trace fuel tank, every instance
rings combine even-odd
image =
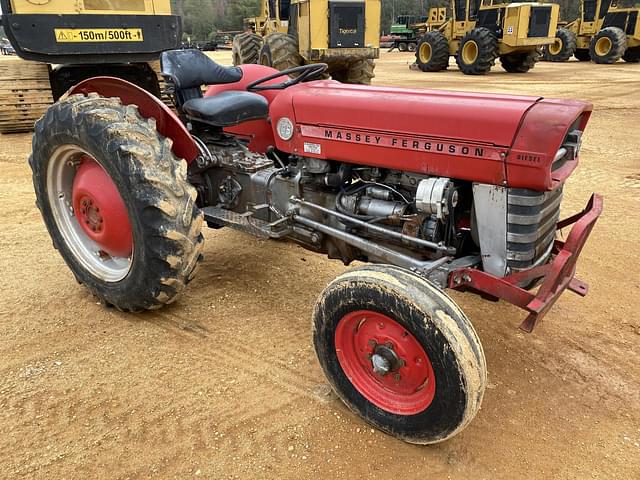
[[[552,171],[552,164],[558,165],[557,156],[570,131],[583,131],[592,108],[589,103],[569,100],[552,100],[536,97],[348,85],[328,80],[311,82],[288,88],[272,99],[270,110],[276,147],[282,151],[305,156],[448,177],[483,183],[541,190],[550,190],[567,177],[577,164],[577,154],[563,162],[558,172]],[[278,134],[278,124],[284,116],[294,124],[292,138]]]

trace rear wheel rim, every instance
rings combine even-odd
[[[603,56],[607,55],[610,51],[612,47],[612,40],[607,37],[601,37],[596,41],[595,48],[595,53],[599,56]]]
[[[556,38],[554,42],[550,44],[548,48],[551,55],[557,55],[561,52],[563,44],[561,39],[557,38]]]
[[[419,53],[419,55],[421,62],[426,64],[427,63],[431,60],[432,54],[432,49],[430,44],[426,42],[420,46]]]
[[[101,165],[87,152],[78,146],[66,144],[57,148],[51,156],[48,163],[46,184],[48,198],[54,221],[67,247],[83,268],[102,281],[113,283],[124,279],[131,269],[133,253],[133,242],[129,217],[124,202],[111,178]]]
[[[469,40],[463,45],[462,52],[462,58],[465,64],[473,64],[477,60],[479,51],[477,43],[473,40]]]
[[[358,392],[376,406],[392,414],[405,415],[415,415],[425,410],[432,403],[436,390],[435,376],[431,362],[424,349],[415,336],[399,323],[385,315],[370,310],[360,310],[348,313],[338,323],[335,335],[336,354],[340,365],[346,376]]]

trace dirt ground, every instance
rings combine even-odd
[[[638,238],[640,231],[640,65],[540,64],[527,75],[508,75],[499,69],[484,77],[465,76],[455,70],[433,74],[408,71],[409,54],[384,53],[377,70],[376,84],[512,93],[585,99],[596,106],[584,139],[581,166],[567,184],[563,211],[568,214],[582,208],[593,190],[605,195],[605,210],[579,263],[578,276],[592,285],[589,297],[565,294],[532,335],[517,330],[523,312],[503,303],[489,303],[469,294],[453,294],[477,328],[488,359],[489,383],[480,413],[466,430],[448,442],[429,447],[409,446],[370,428],[343,406],[329,390],[312,349],[310,321],[313,302],[328,282],[346,267],[287,243],[259,241],[230,230],[206,231],[205,260],[198,277],[176,304],[155,313],[128,315],[104,309],[77,283],[53,247],[36,208],[27,159],[30,149],[30,134],[0,136],[0,453],[0,478],[124,479],[129,478],[272,478],[285,479],[416,478],[484,479],[557,478],[640,479],[640,322],[635,305],[640,293]],[[228,62],[230,55],[225,51],[214,56]]]

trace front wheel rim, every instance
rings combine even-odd
[[[126,277],[131,269],[133,254],[133,242],[130,222],[125,205],[112,179],[95,158],[77,145],[62,145],[55,150],[48,162],[46,183],[47,193],[53,219],[66,246],[77,262],[93,276],[105,282],[114,283]],[[92,184],[96,178],[100,183]]]
[[[377,312],[366,310],[358,310],[345,315],[338,323],[335,335],[335,344],[338,361],[345,375],[359,393],[376,406],[392,414],[405,415],[415,415],[425,410],[432,402],[435,395],[436,384],[434,371],[429,357],[414,335],[396,321],[387,316]]]
[[[469,65],[474,64],[478,57],[479,49],[477,44],[474,40],[469,40],[463,45],[462,52],[462,58],[465,64]]]
[[[595,53],[599,56],[603,56],[607,55],[610,51],[612,47],[612,41],[607,37],[600,37],[596,42],[595,49]]]
[[[549,53],[552,55],[557,55],[561,52],[563,44],[561,39],[558,38],[557,37],[553,43],[549,45]]]
[[[432,54],[432,49],[430,44],[426,42],[420,46],[419,51],[419,55],[421,62],[425,64],[429,62],[431,60]]]

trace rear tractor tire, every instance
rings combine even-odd
[[[447,69],[449,61],[449,46],[448,41],[444,34],[438,31],[432,31],[424,34],[418,43],[416,53],[416,62],[421,71],[426,72],[435,72]]]
[[[617,27],[608,27],[599,31],[592,39],[590,43],[589,51],[591,59],[596,63],[601,64],[612,64],[621,59],[627,48],[627,41],[626,36],[623,30]]]
[[[575,33],[565,28],[559,28],[556,33],[556,37],[554,43],[543,46],[543,60],[553,62],[563,62],[567,61],[575,54],[577,38]]]
[[[53,105],[36,124],[33,140],[33,152],[29,160],[32,171],[37,203],[54,245],[78,280],[105,304],[114,306],[120,310],[134,312],[158,308],[174,301],[192,278],[202,257],[203,239],[201,232],[203,217],[195,203],[196,191],[187,181],[187,164],[171,153],[172,142],[158,134],[154,120],[141,118],[136,106],[125,106],[116,98],[104,98],[91,93],[89,97],[74,95]]]
[[[233,64],[236,66],[243,64],[255,64],[259,63],[259,57],[262,44],[262,37],[253,33],[242,33],[234,37],[232,47]]]
[[[525,73],[533,68],[540,57],[538,50],[502,56],[500,58],[501,64],[505,71],[512,73]]]
[[[456,61],[460,70],[465,74],[470,75],[480,75],[488,73],[494,64],[495,60],[498,56],[498,42],[496,36],[489,29],[482,27],[471,29],[461,40],[456,57]]]
[[[304,65],[304,59],[299,53],[298,43],[295,38],[287,34],[281,33],[273,33],[266,36],[260,52],[259,63],[263,65],[272,67],[280,71]]]
[[[350,409],[372,425],[389,434],[411,443],[428,444],[446,440],[462,430],[473,419],[480,407],[486,383],[487,374],[484,353],[476,332],[459,307],[442,291],[426,280],[404,269],[386,265],[369,265],[348,272],[336,278],[322,293],[314,309],[314,344],[320,364],[336,393]]]

